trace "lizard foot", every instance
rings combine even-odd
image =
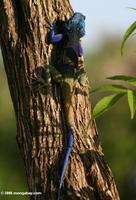
[[[46,67],[38,67],[33,73],[31,80],[31,86],[34,91],[38,91],[44,88],[46,88],[46,89],[51,87],[51,82],[50,69]]]

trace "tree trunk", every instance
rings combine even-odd
[[[36,76],[40,76],[41,70],[41,66],[51,63],[53,58],[52,51],[53,46],[48,43],[48,34],[53,23],[57,20],[64,20],[70,17],[74,13],[68,0],[4,0],[0,2],[0,40],[2,53],[10,91],[15,111],[17,124],[17,141],[24,161],[29,191],[34,192],[42,192],[42,195],[35,195],[31,196],[31,200],[55,200],[61,166],[63,161],[67,140],[67,132],[61,95],[61,90],[58,84],[54,83],[49,89],[45,88],[35,92],[32,88],[32,79]],[[74,130],[74,146],[69,160],[61,193],[61,199],[76,200],[119,200],[118,194],[113,177],[109,168],[105,162],[104,157],[98,138],[95,124],[92,120],[88,128],[87,127],[91,117],[90,112],[90,107],[88,95],[88,90],[77,83],[73,103],[75,121]]]

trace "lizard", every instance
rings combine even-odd
[[[69,20],[65,21],[61,27],[60,31],[61,32],[56,34],[55,32],[55,28],[52,29],[50,33],[50,39],[51,43],[56,44],[58,44],[57,51],[59,48],[60,52],[60,58],[58,62],[54,68],[54,66],[50,66],[50,72],[52,77],[55,81],[60,83],[64,108],[64,112],[65,114],[68,131],[67,146],[67,148],[63,162],[60,176],[58,189],[57,194],[57,200],[61,199],[60,198],[60,194],[68,161],[73,146],[74,140],[74,113],[72,103],[72,99],[74,91],[75,82],[78,80],[79,81],[81,85],[85,85],[86,87],[87,80],[86,73],[84,69],[83,62],[83,50],[81,46],[80,39],[81,38],[85,35],[85,17],[82,13],[76,12]]]
[[[74,113],[73,109],[72,100],[74,92],[74,86],[77,81],[83,86],[88,86],[88,82],[85,70],[84,68],[83,51],[81,44],[81,39],[85,34],[85,16],[81,13],[77,12],[69,19],[62,22],[60,26],[56,27],[57,26],[52,26],[50,33],[50,41],[56,48],[56,52],[59,56],[54,65],[48,65],[44,68],[45,70],[45,77],[40,79],[39,81],[46,86],[50,84],[51,80],[53,80],[60,84],[62,94],[62,98],[64,109],[64,113],[65,115],[68,132],[67,142],[67,146],[62,165],[57,192],[57,200],[61,199],[60,198],[60,194],[69,157],[73,146],[74,140]]]

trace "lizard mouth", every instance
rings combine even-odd
[[[80,38],[84,36],[85,35],[85,31],[84,28],[82,28],[79,30],[79,34]]]

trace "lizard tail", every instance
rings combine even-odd
[[[60,198],[61,187],[62,187],[64,176],[68,162],[69,157],[72,149],[74,138],[73,137],[74,131],[72,127],[69,128],[69,133],[67,145],[67,149],[66,152],[62,166],[60,177],[59,185],[58,189],[57,200],[61,199]]]

